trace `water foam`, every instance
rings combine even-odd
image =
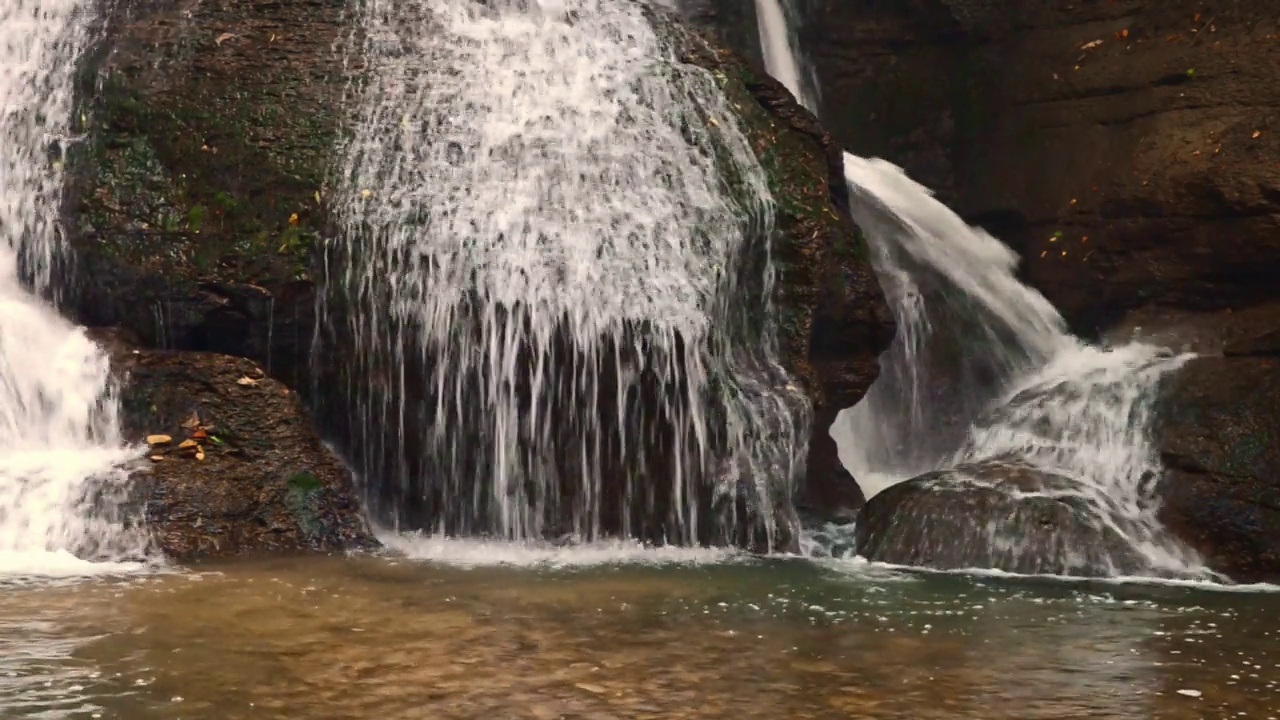
[[[490,541],[479,539],[451,538],[413,533],[384,532],[379,533],[379,539],[388,549],[409,559],[465,567],[507,566],[533,568],[584,568],[619,565],[705,565],[748,560],[751,556],[732,548],[656,546],[632,540],[604,540],[579,544],[560,545],[532,542]]]
[[[681,544],[729,541],[749,522],[772,539],[806,444],[807,402],[780,369],[768,315],[772,273],[767,240],[774,214],[766,179],[712,73],[680,61],[652,18],[660,11],[626,0],[546,0],[518,3],[463,0],[373,0],[365,4],[360,27],[368,66],[337,205],[343,228],[331,262],[326,312],[334,324],[346,320],[354,361],[347,373],[356,406],[348,451],[373,484],[370,504],[376,516],[412,525],[430,517],[434,532],[524,540],[566,534],[586,541],[614,535]]]
[[[90,4],[77,0],[0,0],[0,574],[71,575],[120,571],[145,554],[146,539],[139,530],[125,530],[126,472],[121,466],[137,455],[122,443],[107,357],[79,328],[73,327],[21,283],[22,272],[32,277],[37,291],[51,292],[53,267],[60,251],[58,220],[61,206],[62,156],[71,134],[75,64],[88,39]]]

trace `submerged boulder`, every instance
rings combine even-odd
[[[1147,566],[1122,535],[1091,512],[1073,480],[1015,463],[990,462],[931,473],[895,485],[874,496],[862,510],[856,525],[856,552],[869,560],[943,570],[994,569],[1025,574],[1100,576],[1136,573]]]
[[[1272,357],[1205,357],[1192,360],[1170,381],[1162,396],[1156,438],[1167,471],[1158,488],[1162,499],[1161,518],[1172,531],[1198,550],[1210,567],[1238,581],[1280,581],[1280,358]]]
[[[186,560],[268,552],[338,551],[376,545],[365,524],[350,473],[317,436],[296,394],[268,376],[251,360],[207,353],[137,350],[114,337],[98,334],[124,381],[121,397],[122,421],[128,441],[149,444],[148,467],[134,475],[136,497],[145,503],[147,526],[159,548],[171,559]]]

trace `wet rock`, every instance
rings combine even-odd
[[[838,412],[859,402],[879,374],[879,357],[894,337],[895,324],[869,258],[865,242],[849,213],[841,150],[811,112],[800,106],[785,87],[733,52],[715,44],[693,43],[685,48],[684,59],[707,68],[729,79],[723,87],[744,120],[749,142],[761,154],[777,206],[777,231],[771,253],[779,271],[775,300],[780,311],[783,358],[789,372],[800,381],[813,405],[814,413],[805,480],[797,502],[811,512],[861,506],[861,492],[839,462],[835,443],[828,432]]]
[[[1210,567],[1238,581],[1280,581],[1280,360],[1273,357],[1206,357],[1192,360],[1169,382],[1162,395],[1156,438],[1167,471],[1158,488],[1163,501],[1161,517],[1168,527],[1201,553]]]
[[[143,443],[149,436],[169,436],[169,442],[151,437],[150,464],[133,478],[145,506],[148,526],[161,550],[170,558],[184,560],[269,552],[332,551],[371,547],[375,544],[365,525],[350,472],[317,437],[296,393],[269,377],[253,361],[208,353],[134,350],[126,333],[96,334],[112,355],[114,367],[127,379],[121,396],[122,419],[129,441]]]
[[[323,360],[312,362],[320,237],[330,230],[328,172],[334,163],[344,122],[343,94],[362,63],[347,60],[350,18],[346,3],[322,0],[281,3],[244,0],[173,5],[149,0],[127,0],[111,5],[105,40],[84,71],[86,138],[69,159],[68,238],[75,260],[69,306],[85,325],[126,327],[143,347],[220,353],[249,358],[286,385],[305,391],[368,379],[339,377],[353,351],[339,342],[323,347]],[[813,117],[795,104],[786,90],[730,53],[700,41],[689,43],[678,56],[719,74],[767,171],[778,206],[777,229],[770,248],[780,272],[775,288],[785,365],[816,409],[807,487],[819,506],[832,485],[846,491],[826,428],[837,411],[858,401],[878,373],[876,358],[892,337],[892,323],[860,239],[846,211],[839,151]],[[375,453],[368,467],[408,467],[400,447],[375,443],[358,450],[349,412],[324,412],[325,434],[341,441],[347,454]],[[416,498],[392,497],[389,502],[420,516],[432,514],[420,492]],[[670,516],[661,497],[648,512],[660,525]],[[793,508],[778,509],[778,526],[792,524]],[[342,307],[335,305],[329,326],[343,326]],[[755,546],[760,534],[751,530],[737,540]],[[376,475],[401,492],[408,486],[387,475]],[[741,5],[724,12],[744,15]]]
[[[342,40],[348,36],[344,3],[319,0],[284,3],[237,0],[204,4],[127,0],[108,5],[105,39],[88,59],[81,89],[85,141],[70,148],[67,238],[74,254],[68,307],[84,325],[128,327],[147,347],[223,353],[251,358],[293,387],[306,387],[308,349],[314,330],[313,250],[325,223],[325,178],[337,143],[344,75]]]
[[[981,568],[1028,574],[1099,576],[1136,573],[1146,565],[1118,532],[1098,521],[1075,493],[1077,489],[1072,480],[1013,463],[991,462],[927,474],[891,487],[874,496],[861,511],[856,528],[856,552],[875,561],[945,570]]]
[[[1236,310],[1275,298],[1273,274],[1280,265],[1280,168],[1272,160],[1280,151],[1280,86],[1272,81],[1280,50],[1274,39],[1280,5],[1269,0],[1244,0],[1210,8],[1199,2],[1054,2],[1006,4],[994,11],[991,3],[958,0],[893,3],[853,0],[842,2],[799,1],[800,39],[822,87],[821,118],[838,142],[859,155],[883,157],[902,166],[959,212],[1021,251],[1025,277],[1059,308],[1075,330],[1092,337],[1132,309],[1147,305],[1199,311]],[[737,26],[725,29],[730,41],[759,43]]]

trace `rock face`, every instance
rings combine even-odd
[[[1137,573],[1145,565],[1118,533],[1096,520],[1079,501],[1070,497],[1072,481],[1016,464],[989,463],[928,474],[896,485],[876,495],[863,508],[856,527],[856,552],[870,560],[944,570],[986,568],[1026,574],[1101,576]]]
[[[787,369],[801,381],[814,405],[814,423],[806,476],[797,504],[805,508],[860,506],[861,496],[854,481],[842,467],[828,430],[840,411],[859,402],[879,374],[878,356],[891,343],[896,326],[867,254],[865,243],[849,215],[841,151],[809,111],[800,106],[785,87],[723,47],[698,43],[690,45],[685,59],[728,77],[725,90],[742,113],[751,145],[756,148],[769,176],[778,211],[773,257],[779,268],[777,302],[782,313],[782,338]]]
[[[312,251],[324,222],[325,180],[338,138],[343,87],[341,40],[346,37],[345,2],[329,0],[271,3],[238,0],[186,3],[127,0],[109,4],[105,39],[90,68],[81,92],[88,142],[73,148],[68,228],[75,261],[72,308],[85,325],[126,327],[149,347],[209,351],[251,358],[291,385],[301,387],[313,331]]]
[[[323,278],[320,239],[331,227],[327,176],[337,165],[345,125],[344,92],[361,63],[346,57],[351,19],[345,1],[323,0],[283,3],[231,0],[175,5],[146,0],[112,3],[104,42],[84,73],[82,92],[87,141],[73,148],[68,213],[69,241],[74,257],[70,306],[81,323],[126,328],[142,347],[215,353],[252,359],[270,376],[307,395],[342,359],[328,356],[315,367],[311,358],[318,278]],[[780,270],[775,301],[783,320],[782,337],[787,367],[812,400],[819,419],[812,445],[811,477],[828,478],[836,452],[825,431],[836,411],[858,400],[878,373],[876,358],[892,337],[892,321],[844,203],[839,153],[814,118],[794,104],[785,90],[728,52],[701,42],[690,44],[684,58],[721,74],[768,172],[778,207],[778,230],[771,250]],[[325,428],[334,437],[347,437],[340,417]],[[159,392],[166,376],[158,372],[146,385]]]
[[[1209,566],[1238,581],[1280,581],[1280,357],[1273,351],[1264,357],[1205,357],[1191,361],[1175,377],[1164,392],[1156,439],[1167,471],[1160,485],[1162,519],[1170,528],[1200,552]]]
[[[183,560],[268,552],[338,551],[376,546],[366,527],[349,471],[318,438],[295,393],[269,377],[253,361],[208,353],[134,350],[117,338],[98,334],[110,351],[114,366],[125,379],[121,403],[127,440],[140,443],[163,436],[171,439],[151,445],[149,467],[134,477],[137,496],[145,503],[147,523],[159,548],[171,559]]]
[[[1186,0],[1155,3],[1136,0],[1018,2],[996,9],[985,3],[960,1],[887,3],[855,1],[804,4],[803,39],[823,88],[822,118],[842,145],[859,154],[881,156],[901,165],[958,210],[1022,252],[1027,279],[1060,308],[1076,330],[1092,336],[1132,309],[1148,305],[1200,311],[1242,307],[1276,297],[1270,271],[1280,265],[1280,169],[1272,160],[1280,149],[1280,87],[1272,79],[1280,57],[1280,5],[1266,0],[1243,0],[1212,8]]]

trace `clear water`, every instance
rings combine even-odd
[[[127,473],[120,467],[135,455],[121,441],[107,358],[83,332],[60,317],[37,293],[50,293],[53,267],[60,250],[61,154],[72,141],[72,85],[76,60],[87,39],[93,4],[74,0],[0,0],[0,574],[73,574],[119,569],[107,561],[136,560],[146,551],[143,536],[126,530],[122,509]],[[34,279],[34,289],[20,280],[22,270]]]
[[[379,718],[780,718],[974,719],[1097,718],[1156,720],[1242,717],[1266,719],[1280,715],[1280,626],[1273,594],[1214,593],[1188,588],[905,574],[883,569],[796,561],[499,567],[367,558],[330,558],[213,566],[184,574],[0,590],[0,715],[7,717],[221,720],[277,718],[328,720]]]
[[[748,522],[772,538],[776,506],[784,509],[807,441],[808,404],[777,364],[776,342],[758,318],[767,315],[773,271],[764,239],[772,228],[773,206],[763,174],[711,72],[679,62],[640,2],[602,0],[478,3],[471,0],[376,0],[363,4],[359,22],[368,74],[358,98],[355,135],[347,149],[337,210],[343,224],[331,267],[326,311],[333,324],[348,322],[354,364],[347,368],[354,421],[349,446],[371,484],[371,506],[382,521],[421,528],[421,517],[436,519],[429,532],[521,539],[566,536],[581,541],[616,535],[680,543],[722,541]]]

